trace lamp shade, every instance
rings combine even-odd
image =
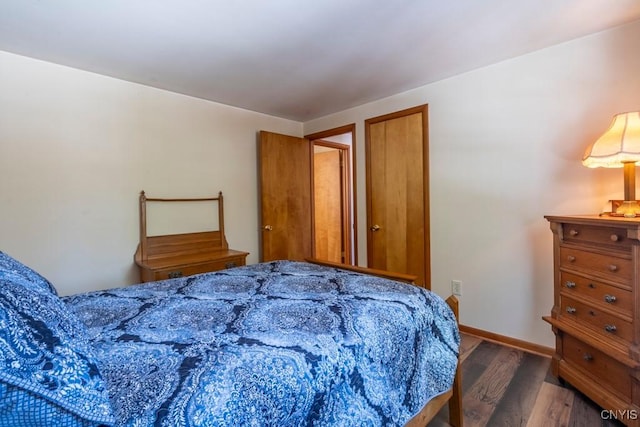
[[[624,163],[634,163],[640,161],[640,112],[628,112],[615,115],[609,129],[603,134],[592,144],[586,150],[582,162],[585,166],[592,168],[600,167],[615,168],[623,167]]]

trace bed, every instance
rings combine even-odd
[[[425,289],[386,278],[309,262],[275,261],[209,273],[59,298],[53,285],[38,273],[0,251],[0,426],[99,426],[384,426],[423,425],[458,391],[454,385],[458,364],[459,336],[455,314],[445,301]],[[459,405],[450,406],[453,423],[460,424]]]

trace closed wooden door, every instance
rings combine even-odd
[[[366,120],[367,203],[368,237],[368,267],[416,275],[418,284],[430,288],[429,222],[428,213],[428,184],[427,105]]]
[[[260,191],[261,215],[261,262],[281,259],[300,260],[312,256],[311,168],[311,145],[307,139],[261,131],[259,145]]]

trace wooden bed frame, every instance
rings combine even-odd
[[[449,407],[449,424],[455,427],[463,427],[462,398],[460,361],[458,361],[458,366],[456,371],[452,388],[428,402],[418,414],[408,421],[405,427],[422,427],[427,425],[439,412],[446,403]],[[416,276],[400,273],[396,273],[380,270],[342,264],[310,258],[304,260],[315,264],[378,276],[407,283],[414,284]],[[459,308],[457,299],[453,294],[445,300],[455,315],[457,321],[459,322]]]

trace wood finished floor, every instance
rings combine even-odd
[[[599,407],[585,396],[568,385],[564,386],[550,373],[550,358],[490,342],[468,334],[462,334],[461,348],[464,427],[488,426],[493,427],[512,426],[545,427],[565,426],[570,427],[620,427],[621,423],[601,419]],[[428,427],[448,427],[448,410],[446,405]]]

